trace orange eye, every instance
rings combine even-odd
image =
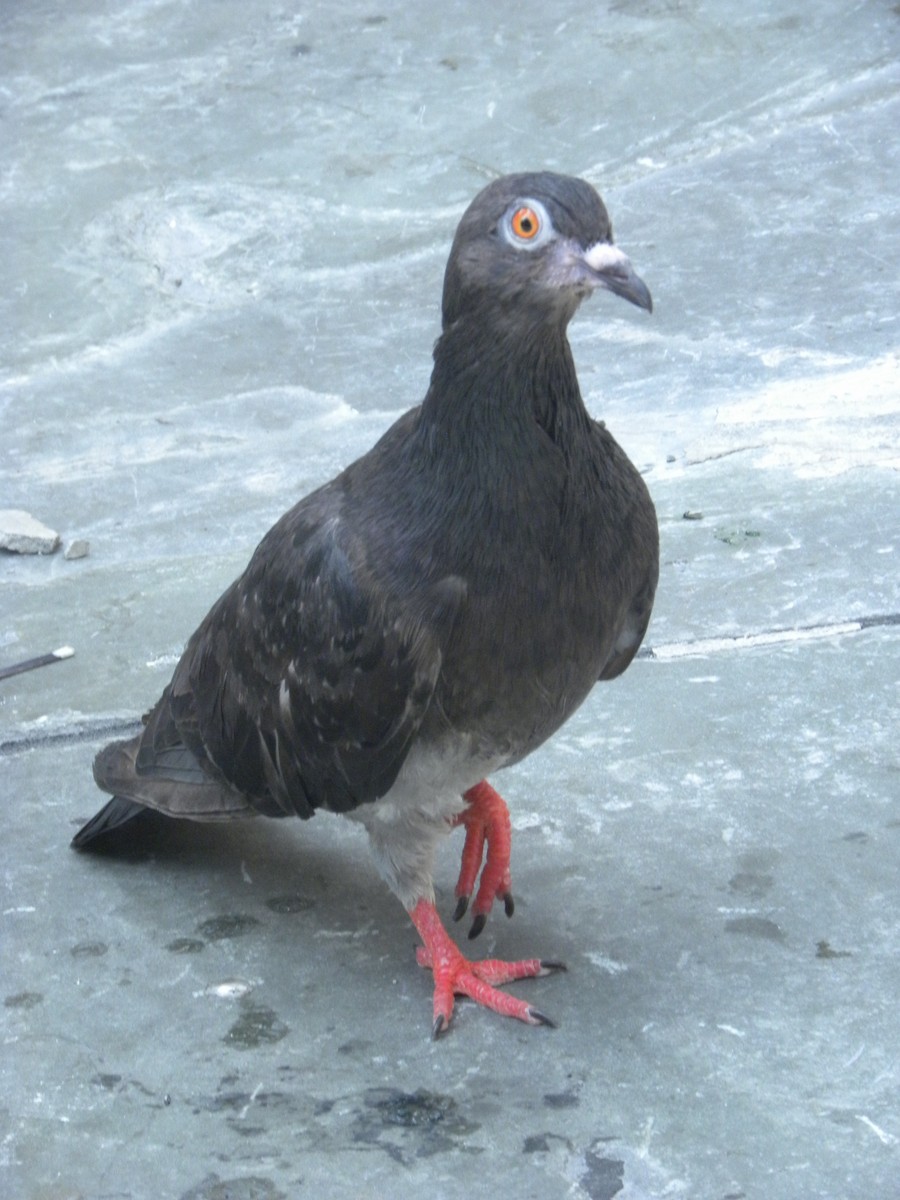
[[[510,227],[515,236],[525,241],[533,240],[541,230],[541,220],[537,212],[529,206],[522,206],[515,211],[510,220]]]
[[[501,225],[502,237],[518,251],[533,251],[544,245],[554,234],[553,222],[545,206],[539,199],[520,195],[509,207],[504,215]]]

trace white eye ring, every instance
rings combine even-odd
[[[539,200],[525,197],[516,200],[507,210],[501,222],[501,227],[505,240],[517,249],[534,250],[545,244],[554,233],[552,222],[546,208]]]

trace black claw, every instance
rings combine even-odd
[[[432,1040],[437,1040],[446,1029],[448,1024],[443,1015],[439,1015],[435,1020],[432,1029]]]
[[[454,911],[453,918],[454,922],[458,922],[463,916],[467,910],[470,898],[468,895],[460,895],[457,901],[456,907]]]
[[[470,940],[477,938],[483,930],[486,924],[487,919],[485,914],[479,913],[474,917],[472,925],[468,934]]]
[[[545,1014],[534,1008],[529,1008],[528,1013],[531,1020],[536,1024],[552,1028],[557,1028],[556,1023]]]
[[[506,916],[510,919],[513,915],[515,910],[515,904],[514,899],[511,893],[507,892],[502,896]]]
[[[540,965],[543,970],[549,973],[556,972],[563,972],[567,971],[567,966],[563,961],[555,960],[540,960]]]

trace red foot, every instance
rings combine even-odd
[[[510,875],[511,825],[509,812],[504,799],[484,780],[463,794],[468,806],[454,821],[454,825],[465,824],[466,832],[459,876],[455,891],[458,901],[453,920],[459,920],[467,910],[486,848],[487,852],[478,892],[473,906],[474,920],[469,933],[470,938],[478,937],[496,898],[503,899],[506,916],[511,917],[514,910]]]
[[[411,918],[424,943],[416,952],[419,965],[430,968],[434,974],[433,1037],[439,1036],[449,1025],[454,1007],[454,994],[463,994],[480,1004],[503,1015],[514,1017],[532,1025],[554,1025],[549,1018],[523,1001],[498,990],[496,986],[516,980],[547,975],[553,971],[566,969],[562,963],[533,959],[516,962],[506,962],[494,959],[475,962],[466,959],[444,929],[433,903],[422,899],[410,911]]]

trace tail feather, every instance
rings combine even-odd
[[[145,753],[140,762],[138,757],[144,735],[140,734],[133,739],[110,743],[97,754],[93,766],[95,780],[102,790],[112,795],[112,799],[76,833],[71,845],[80,850],[152,809],[168,817],[210,822],[257,815],[247,798],[223,783],[209,777],[185,747],[170,747],[154,758]]]
[[[97,839],[109,834],[138,817],[149,812],[146,806],[115,795],[107,804],[76,833],[71,842],[72,848],[83,850]]]

